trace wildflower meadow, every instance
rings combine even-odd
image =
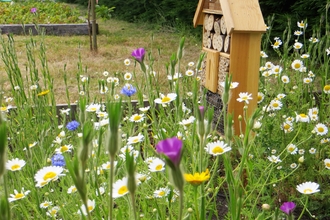
[[[123,60],[121,70],[101,70],[97,73],[91,73],[82,68],[83,59],[78,62],[75,86],[68,84],[66,72],[61,76],[66,87],[66,98],[70,101],[70,86],[78,87],[79,97],[76,103],[56,103],[55,90],[47,62],[47,50],[42,40],[36,42],[33,36],[26,43],[27,60],[24,69],[20,68],[15,48],[15,37],[2,35],[0,39],[1,64],[9,77],[0,81],[10,83],[10,90],[1,89],[0,142],[0,219],[198,219],[330,219],[329,200],[330,149],[329,118],[330,89],[329,68],[330,44],[328,23],[325,31],[316,29],[311,37],[304,34],[308,26],[307,20],[289,23],[282,36],[271,37],[272,22],[270,18],[267,32],[263,35],[261,48],[259,93],[257,97],[247,93],[236,97],[231,97],[231,91],[240,86],[238,82],[231,82],[231,76],[227,75],[222,96],[223,106],[227,106],[229,100],[245,103],[245,110],[249,108],[249,100],[258,99],[258,107],[252,115],[231,115],[223,108],[220,116],[224,122],[224,134],[214,129],[214,110],[207,103],[205,90],[201,85],[202,64],[205,56],[203,52],[188,63],[183,63],[185,38],[178,39],[178,46],[164,68],[168,77],[165,81],[161,79],[157,69],[153,68],[158,53],[136,45],[136,49]],[[246,124],[244,131],[233,131],[232,126],[234,120]],[[98,81],[98,88],[90,87],[92,79]]]

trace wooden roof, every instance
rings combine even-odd
[[[224,16],[228,33],[235,32],[266,32],[266,27],[259,4],[258,0],[216,0],[220,2],[220,6],[221,10],[209,10],[207,2],[205,2],[209,0],[199,0],[196,11],[194,17],[193,22],[194,28],[198,25],[203,25],[203,17],[204,19],[203,13],[221,14]]]

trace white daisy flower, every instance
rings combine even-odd
[[[75,185],[71,186],[70,186],[67,191],[68,194],[71,194],[77,192],[77,189]]]
[[[100,186],[98,190],[96,190],[96,194],[97,196],[102,195],[105,193],[105,189],[102,185],[101,188]]]
[[[298,152],[298,154],[303,155],[305,152],[305,150],[303,149],[299,149]]]
[[[309,77],[307,77],[303,79],[303,81],[305,84],[309,84],[313,82],[313,79]]]
[[[289,144],[286,148],[288,153],[292,154],[292,155],[296,154],[298,150],[297,146],[291,143],[292,144]]]
[[[104,71],[103,74],[103,76],[107,77],[109,74],[109,72],[108,71]]]
[[[151,179],[150,175],[149,174],[141,173],[137,173],[136,175],[137,183],[138,185],[147,181]]]
[[[17,158],[13,158],[15,159],[9,160],[7,161],[5,167],[6,165],[6,169],[9,170],[13,171],[17,171],[22,169],[22,167],[24,167],[26,163],[24,160]]]
[[[308,115],[301,113],[303,114],[297,114],[296,117],[296,122],[305,122],[309,123],[310,121],[310,119]]]
[[[326,169],[330,169],[330,158],[329,160],[328,158],[324,160],[324,164]]]
[[[298,30],[296,31],[294,31],[294,35],[299,36],[303,34],[303,32]]]
[[[302,54],[301,57],[302,59],[306,59],[310,57],[310,55],[308,54]]]
[[[290,122],[285,122],[281,125],[281,129],[284,130],[285,133],[289,133],[293,131],[293,124]]]
[[[86,208],[84,204],[82,205],[81,206],[79,211],[78,209],[78,214],[82,214],[86,216],[88,215],[87,211],[88,210],[89,213],[93,211],[95,207],[95,200],[92,200],[88,199],[87,204],[87,209]]]
[[[46,215],[52,217],[52,218],[56,218],[57,214],[60,209],[58,206],[55,206],[53,207],[46,212]]]
[[[281,77],[281,81],[286,84],[290,82],[290,78],[288,76],[284,75]]]
[[[262,58],[267,58],[269,56],[263,51],[262,52],[261,50],[260,55]]]
[[[305,24],[303,20],[301,21],[299,22],[298,20],[297,25],[299,28],[306,28],[308,24],[307,23]]]
[[[55,166],[46,166],[48,167],[44,167],[35,174],[34,178],[37,183],[37,187],[41,187],[47,184],[48,182],[57,180],[59,177],[64,175],[66,175],[61,173],[64,171],[63,167]]]
[[[148,107],[140,107],[139,110],[144,113],[146,113],[150,108],[150,106],[146,106]]]
[[[60,147],[56,149],[55,148],[55,153],[57,153],[61,154],[65,152],[71,152],[73,148],[74,147],[70,144],[68,145],[63,145]]]
[[[281,109],[283,104],[282,103],[280,100],[272,100],[269,105],[270,106],[272,110],[280,110]]]
[[[113,183],[113,195],[112,193],[113,198],[118,198],[123,196],[129,193],[127,186],[127,184],[128,178],[126,177],[122,177],[124,178],[120,179]]]
[[[130,72],[126,72],[124,75],[124,79],[128,81],[132,79],[132,74]]]
[[[30,85],[30,90],[35,90],[39,87],[36,85],[32,85],[31,87]]]
[[[316,149],[315,148],[311,148],[309,151],[310,154],[315,154],[316,153]]]
[[[182,77],[182,74],[180,73],[176,73],[172,76],[173,75],[169,75],[167,76],[168,80],[177,80],[177,79]]]
[[[249,104],[249,100],[250,100],[254,99],[252,98],[252,94],[248,94],[247,92],[240,92],[239,94],[239,98],[237,98],[237,101],[242,102],[246,102],[244,103]]]
[[[31,191],[29,190],[25,191],[23,187],[21,191],[22,192],[18,192],[15,188],[14,190],[14,194],[10,194],[10,197],[8,199],[9,202],[11,202],[25,198],[27,194],[28,195]]]
[[[132,122],[142,122],[143,121],[145,117],[144,114],[135,114],[131,116],[129,120]]]
[[[53,142],[53,143],[58,144],[60,145],[62,142],[62,138],[58,137],[56,137],[54,141]]]
[[[42,203],[38,206],[41,208],[45,209],[51,206],[52,204],[52,202],[48,201],[46,201]]]
[[[194,71],[189,69],[189,71],[188,69],[185,73],[186,76],[193,76],[194,75]]]
[[[294,169],[298,166],[297,165],[296,163],[292,163],[290,166],[290,168]]]
[[[231,147],[226,144],[225,142],[221,141],[215,141],[217,142],[208,143],[204,149],[210,154],[216,156],[220,155],[227,152],[231,150]]]
[[[328,129],[326,125],[321,123],[318,123],[314,128],[314,132],[315,130],[316,134],[322,136],[327,134],[328,133]]]
[[[193,67],[195,65],[194,62],[189,62],[188,65],[189,67]]]
[[[160,94],[161,98],[157,98],[153,101],[155,101],[155,103],[160,104],[167,104],[175,100],[177,96],[178,95],[174,93],[170,93],[166,95],[166,96],[162,94]]]
[[[295,50],[296,49],[301,49],[303,46],[303,44],[299,42],[295,42],[293,46]]]
[[[90,104],[90,105],[86,107],[86,111],[89,112],[96,112],[100,111],[101,107],[101,105],[99,104]]]
[[[124,62],[125,66],[129,66],[131,62],[130,63],[130,59],[125,59]]]
[[[148,165],[149,171],[152,172],[157,172],[164,171],[165,169],[165,162],[162,160],[158,158],[154,158]]]
[[[233,89],[238,87],[239,83],[237,82],[231,82],[230,85],[230,89]],[[220,82],[220,87],[221,85],[224,89],[225,85],[225,82]]]
[[[271,155],[273,156],[268,156],[267,158],[270,162],[274,163],[278,163],[282,161],[280,160],[279,156]]]
[[[258,101],[257,99],[258,104],[262,102],[263,101],[265,96],[262,92],[258,92]]]
[[[319,42],[319,39],[315,38],[316,37],[311,37],[309,40],[310,42],[315,43]]]
[[[159,188],[159,189],[154,191],[153,193],[153,197],[156,198],[160,198],[168,196],[170,192],[170,189],[166,187],[167,188]]]
[[[127,146],[128,145],[130,145],[141,142],[144,140],[144,136],[140,133],[136,136],[132,136],[128,138]]]
[[[304,194],[312,194],[320,191],[319,188],[319,184],[314,182],[307,182],[297,185],[296,189],[301,193]]]
[[[292,69],[297,70],[301,70],[299,69],[303,68],[303,62],[301,60],[297,60],[297,59],[293,61],[291,65]]]
[[[320,143],[323,144],[329,143],[330,142],[330,138],[324,138],[322,139],[321,139]]]

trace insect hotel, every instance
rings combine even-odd
[[[222,109],[222,103],[221,99],[224,89],[220,83],[225,81],[226,75],[232,74],[232,82],[238,82],[239,84],[237,88],[231,90],[231,98],[228,105],[228,112],[234,113],[234,126],[235,134],[239,134],[239,124],[237,118],[239,115],[243,115],[243,111],[244,103],[236,100],[239,96],[239,92],[247,92],[252,95],[253,100],[249,100],[247,114],[251,115],[257,106],[258,83],[259,79],[261,36],[266,30],[266,28],[259,4],[257,0],[199,0],[193,21],[194,27],[198,25],[203,25],[203,41],[202,45],[203,49],[207,54],[203,64],[203,69],[201,75],[201,80],[202,86],[208,90],[207,95],[207,102],[215,108],[214,119],[214,123],[217,123]],[[223,133],[223,120],[218,123],[217,130]],[[246,128],[242,123],[242,129]]]

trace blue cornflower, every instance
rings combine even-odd
[[[73,131],[77,129],[80,124],[80,123],[74,120],[70,122],[66,125],[66,128],[71,131]]]
[[[122,88],[121,93],[122,94],[123,94],[129,97],[130,97],[136,93],[137,92],[136,88],[131,85],[132,84],[127,84]]]
[[[62,154],[54,154],[52,158],[51,159],[52,165],[54,166],[58,166],[62,167],[66,165],[64,157]]]

